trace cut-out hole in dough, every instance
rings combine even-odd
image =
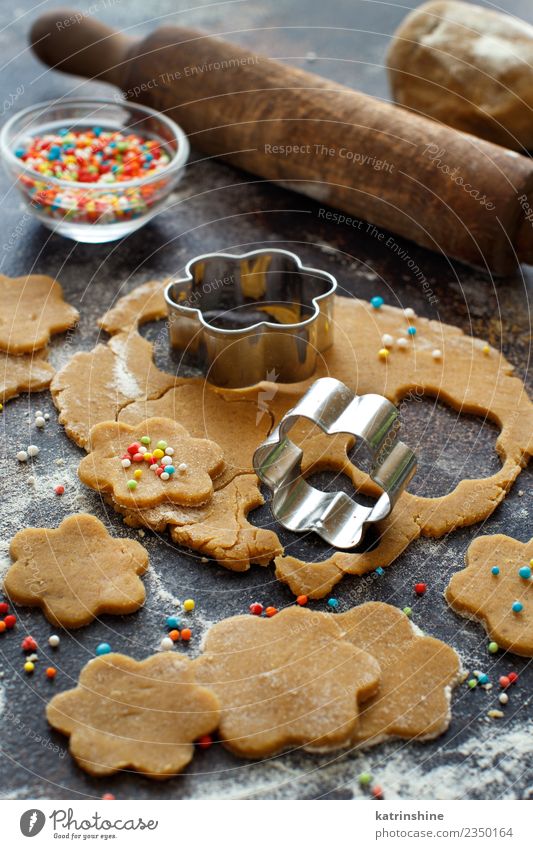
[[[416,453],[418,460],[417,472],[408,487],[410,493],[424,497],[438,497],[450,493],[462,479],[474,479],[488,477],[498,472],[502,466],[494,447],[499,432],[495,425],[476,416],[461,414],[436,399],[427,396],[412,394],[399,404],[401,423],[400,437]]]

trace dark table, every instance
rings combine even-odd
[[[526,798],[533,797],[530,695],[533,691],[533,670],[527,660],[508,655],[488,656],[482,627],[454,616],[441,595],[451,573],[461,566],[468,543],[479,533],[504,532],[526,541],[532,532],[531,473],[526,469],[504,503],[484,525],[461,530],[440,541],[419,540],[379,579],[358,592],[358,578],[346,578],[335,590],[343,608],[372,598],[414,607],[414,621],[427,632],[450,642],[460,652],[466,668],[490,671],[492,680],[513,668],[522,676],[500,722],[487,720],[487,709],[498,706],[496,694],[459,686],[453,700],[453,721],[447,734],[431,743],[391,743],[366,751],[314,756],[292,751],[261,763],[242,762],[216,745],[198,754],[184,775],[165,783],[153,783],[132,773],[98,781],[87,776],[72,763],[63,738],[49,730],[43,714],[49,694],[71,686],[100,641],[109,641],[114,649],[141,658],[157,648],[174,598],[195,597],[198,609],[193,619],[196,638],[212,622],[245,610],[255,599],[280,607],[292,602],[291,593],[274,579],[272,569],[253,568],[247,575],[231,573],[212,563],[201,564],[172,547],[166,536],[146,534],[142,541],[149,550],[153,569],[146,579],[148,594],[146,608],[129,618],[107,617],[73,634],[62,633],[59,651],[48,650],[47,637],[53,631],[40,612],[20,609],[17,633],[1,637],[0,730],[2,745],[2,796],[22,798],[97,798],[107,791],[121,798],[361,798],[357,773],[370,769],[388,798]],[[529,385],[531,268],[522,268],[514,277],[497,281],[405,242],[405,247],[429,280],[439,302],[431,306],[404,261],[368,234],[321,220],[316,203],[211,161],[190,165],[172,209],[122,243],[88,247],[52,235],[25,214],[17,193],[2,176],[2,273],[14,276],[31,272],[47,273],[60,279],[69,301],[81,309],[81,325],[68,346],[61,337],[52,344],[53,364],[63,364],[74,350],[92,348],[99,336],[95,320],[117,297],[145,280],[180,270],[187,259],[203,251],[249,249],[268,244],[298,251],[308,263],[332,271],[344,289],[366,299],[377,293],[428,316],[452,323],[502,349]],[[179,12],[190,3],[162,0],[148,7],[137,0],[96,0],[90,10],[107,22],[141,35],[164,21],[200,27],[383,98],[389,97],[383,62],[389,37],[413,2],[353,0],[273,2],[201,3],[195,11]],[[89,510],[104,520],[115,535],[127,533],[118,516],[103,509],[98,498],[78,484],[76,470],[81,453],[57,426],[50,396],[44,393],[8,402],[2,418],[2,541],[5,565],[9,540],[19,528],[54,525],[74,510]],[[414,489],[429,496],[450,491],[460,477],[489,475],[498,465],[495,428],[474,418],[462,417],[429,399],[406,412],[409,440],[421,454],[421,468]],[[4,24],[0,34],[3,66],[3,121],[15,110],[47,98],[71,94],[109,95],[110,88],[45,70],[31,55],[25,38],[35,12],[14,10],[3,0]],[[35,491],[26,482],[29,470],[18,467],[15,451],[33,441],[41,444]],[[25,676],[20,641],[27,631],[41,643],[39,674]],[[533,22],[530,0],[506,0],[505,9]],[[51,421],[37,440],[32,424],[35,409],[51,412]],[[41,674],[48,654],[60,672],[52,685]],[[442,432],[454,425],[454,448],[441,455]],[[316,554],[315,542],[300,542],[291,550],[299,556]],[[425,579],[430,587],[424,598],[413,601],[413,583]],[[252,515],[257,524],[268,521],[267,506]],[[64,498],[54,496],[53,484],[66,481]],[[158,346],[158,365],[165,365],[164,346]],[[81,0],[70,5],[87,14],[87,5]],[[324,610],[325,600],[312,606]],[[149,325],[142,333],[156,334]]]

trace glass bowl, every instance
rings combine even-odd
[[[167,205],[169,196],[181,178],[189,153],[189,143],[181,128],[164,115],[149,108],[121,100],[83,98],[41,103],[19,112],[6,123],[0,134],[0,149],[6,169],[17,185],[29,210],[48,228],[74,240],[90,243],[102,243],[122,238],[142,226]],[[29,167],[14,153],[32,137],[62,130],[89,130],[96,127],[101,130],[122,131],[156,141],[169,158],[169,162],[150,176],[114,182],[76,182],[45,175]]]

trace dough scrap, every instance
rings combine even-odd
[[[40,351],[29,355],[12,356],[0,350],[0,402],[4,403],[8,400],[22,393],[42,391],[48,387],[56,371],[46,360],[47,351]]]
[[[341,633],[332,616],[296,607],[287,608],[269,619],[246,615],[226,619],[211,628],[206,637],[203,654],[193,662],[197,680],[216,692],[221,704],[219,734],[225,746],[237,755],[252,758],[266,757],[290,746],[301,746],[310,751],[339,748],[349,745],[357,726],[359,703],[376,692],[380,679],[380,666],[368,653],[342,640]]]
[[[466,336],[459,328],[417,317],[408,321],[401,310],[386,305],[376,310],[364,301],[342,298],[336,302],[336,342],[326,354],[314,378],[332,375],[360,394],[372,392],[384,395],[397,405],[414,393],[440,399],[456,411],[488,418],[501,428],[495,445],[503,466],[496,473],[485,478],[461,480],[452,492],[440,497],[426,498],[404,492],[390,516],[377,526],[379,544],[370,552],[339,552],[319,563],[308,563],[289,556],[276,559],[276,577],[288,584],[294,595],[305,594],[317,599],[326,595],[345,573],[362,574],[390,564],[419,536],[440,537],[452,530],[486,519],[504,498],[533,452],[533,406],[520,379],[514,376],[512,366],[493,348],[486,349],[482,341]],[[397,338],[404,336],[410,322],[418,329],[405,350],[393,346],[385,363],[376,356],[385,333]],[[305,386],[299,385],[290,388],[284,387],[275,394],[275,405],[279,411],[292,405]],[[332,467],[340,469],[347,459],[330,457]],[[276,392],[273,384],[260,384],[263,391]],[[435,348],[443,352],[439,360],[432,357]]]
[[[428,739],[441,735],[449,726],[451,688],[458,682],[461,668],[458,656],[451,647],[435,638],[418,635],[405,614],[394,606],[379,602],[368,602],[334,617],[342,632],[343,639],[371,654],[379,664],[382,675],[378,693],[369,699],[361,710],[359,721],[354,737],[354,743],[368,745],[389,737]]]
[[[530,118],[533,102],[531,79],[531,67],[533,63],[533,26],[516,17],[468,3],[435,0],[413,10],[403,21],[392,39],[387,58],[391,88],[396,102],[421,114],[511,149],[523,151],[533,148],[533,131]]]
[[[466,568],[455,573],[445,591],[445,596],[452,609],[464,617],[477,620],[482,624],[490,638],[502,648],[527,657],[533,657],[533,580],[520,577],[518,572],[521,567],[533,566],[533,537],[527,544],[501,534],[476,537],[466,552]],[[511,607],[516,600],[524,604],[521,612],[514,612]],[[493,575],[491,570],[493,566],[499,566],[499,575]]]
[[[195,683],[192,662],[176,653],[164,652],[139,662],[127,656],[113,653],[92,659],[81,671],[77,688],[56,695],[48,704],[46,714],[51,727],[70,737],[70,752],[82,769],[94,776],[106,776],[121,770],[133,769],[153,779],[167,779],[182,771],[193,758],[195,740],[215,730],[219,719],[219,704],[216,695]]]
[[[11,354],[20,354],[31,353],[46,346],[50,340],[51,335],[62,332],[74,326],[80,317],[78,311],[64,301],[62,287],[56,280],[43,275],[32,275],[16,278],[0,275],[0,300],[2,307],[0,314],[0,349]]]
[[[135,426],[113,421],[103,422],[92,428],[89,441],[90,452],[82,459],[78,468],[78,474],[82,482],[98,492],[110,494],[115,502],[123,507],[135,509],[155,507],[159,504],[170,503],[185,506],[204,505],[213,495],[213,480],[224,469],[224,458],[221,450],[217,444],[209,440],[192,438],[183,427],[170,418],[152,417]],[[172,460],[176,470],[168,480],[163,480],[151,470],[147,461],[132,462],[129,468],[122,468],[121,459],[127,452],[128,446],[135,442],[139,443],[143,436],[149,437],[151,442],[147,452],[155,450],[159,441],[164,440],[175,452]],[[137,470],[143,473],[134,490],[128,487],[128,482],[133,479]],[[178,468],[181,463],[185,463],[187,468],[181,473]]]
[[[118,420],[133,425],[152,416],[161,416],[174,419],[186,428],[191,436],[210,439],[221,446],[227,467],[216,483],[217,488],[223,487],[237,475],[254,472],[252,460],[255,449],[267,436],[271,426],[271,416],[259,414],[257,404],[250,399],[228,399],[222,392],[218,391],[202,380],[192,380],[177,385],[155,400],[141,400],[128,405],[119,412]]]
[[[162,319],[167,316],[167,306],[164,297],[164,290],[166,283],[159,280],[152,280],[135,288],[129,293],[118,300],[114,306],[99,319],[98,324],[103,330],[112,335],[117,333],[126,332],[130,333],[146,322]]]
[[[152,360],[153,345],[136,332],[131,334],[119,333],[112,338],[107,345],[99,344],[89,352],[77,352],[55,376],[51,385],[51,391],[54,402],[59,411],[59,422],[65,426],[65,432],[78,445],[84,449],[87,445],[91,428],[98,423],[115,419],[122,407],[140,398],[156,398],[176,382],[174,377],[157,369]]]
[[[134,612],[143,605],[145,598],[144,586],[139,577],[148,569],[148,552],[135,540],[113,538],[99,520],[89,514],[76,514],[68,517],[56,529],[30,528],[19,531],[11,541],[10,552],[13,562],[4,579],[4,590],[15,603],[41,608],[47,619],[55,625],[67,628],[76,628],[86,625],[103,613],[120,615]]]

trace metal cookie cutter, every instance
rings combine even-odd
[[[284,382],[298,382],[311,376],[315,370],[317,355],[329,347],[333,340],[333,296],[337,286],[335,278],[327,272],[303,266],[297,255],[286,250],[269,249],[253,251],[242,255],[215,253],[195,257],[186,265],[185,277],[170,282],[164,291],[169,310],[170,343],[174,349],[187,352],[189,360],[202,367],[211,383],[230,388],[252,385],[266,379]]]
[[[323,378],[316,381],[292,409],[287,412],[276,428],[255,452],[253,461],[257,476],[274,491],[271,506],[274,517],[285,527],[295,532],[314,531],[324,540],[340,549],[351,549],[358,545],[362,538],[366,525],[383,519],[388,516],[400,494],[416,471],[416,456],[406,445],[398,440],[399,416],[397,408],[385,398],[376,394],[356,395],[340,381],[332,378]],[[363,441],[371,457],[370,476],[383,491],[373,506],[363,506],[343,492],[326,492],[315,489],[302,477],[301,466],[303,451],[289,439],[288,432],[300,417],[312,420],[328,435],[340,433],[350,434]]]

